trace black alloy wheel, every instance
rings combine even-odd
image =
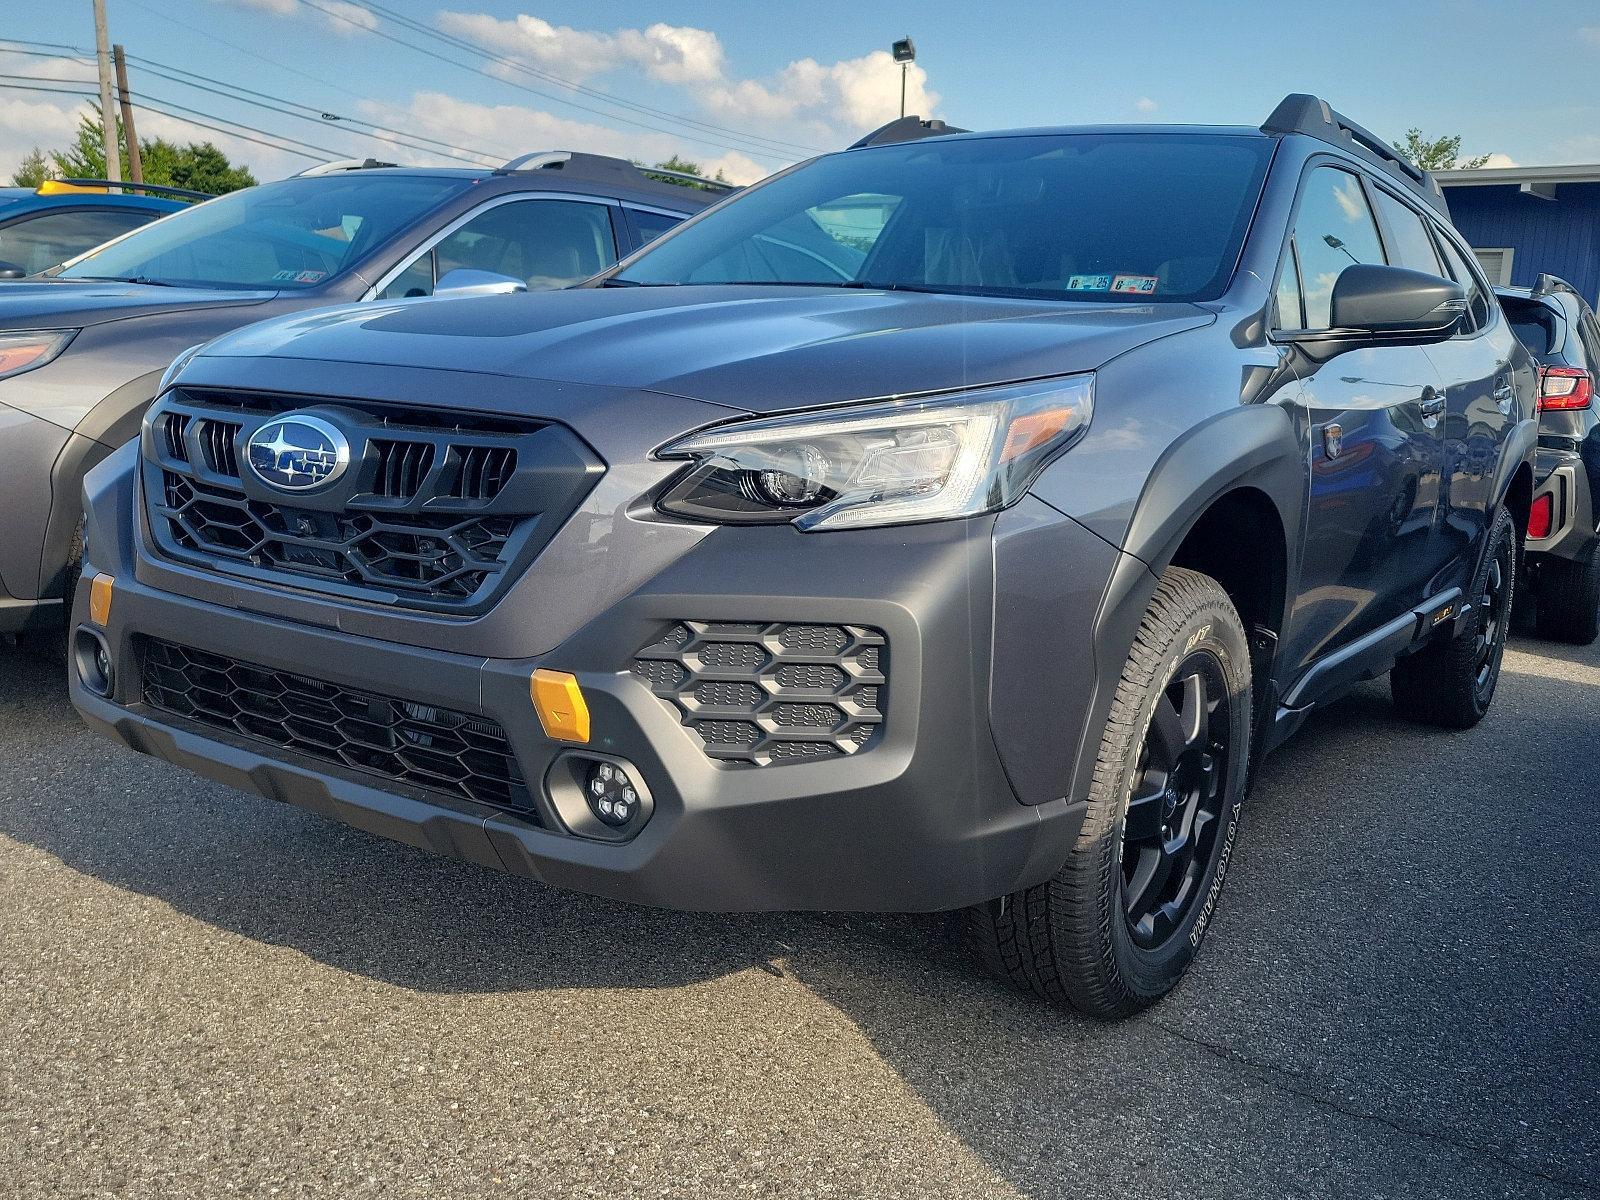
[[[1136,770],[1124,824],[1121,867],[1123,912],[1133,943],[1147,950],[1159,949],[1181,928],[1194,905],[1202,899],[1202,884],[1220,845],[1221,817],[1227,801],[1227,765],[1230,760],[1231,703],[1221,662],[1207,650],[1198,650],[1183,659],[1154,708]]]

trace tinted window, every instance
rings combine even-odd
[[[1276,324],[1279,328],[1297,329],[1304,327],[1304,316],[1301,306],[1300,277],[1292,249],[1287,255],[1279,277],[1276,293]]]
[[[177,214],[98,251],[60,272],[65,278],[146,278],[168,283],[288,289],[310,288],[336,275],[469,184],[467,178],[391,175],[353,170],[332,175],[290,179],[234,192]]]
[[[566,287],[600,271],[617,261],[609,213],[604,205],[560,200],[527,200],[490,207],[442,239],[398,277],[381,294],[386,298],[431,294],[435,284],[453,269],[471,269],[522,280],[532,291]]]
[[[1374,190],[1375,202],[1383,218],[1389,240],[1389,259],[1391,264],[1436,275],[1440,274],[1441,266],[1430,235],[1422,217],[1409,207],[1380,188]]]
[[[1448,276],[1461,284],[1466,291],[1469,303],[1468,319],[1463,323],[1463,333],[1482,328],[1488,323],[1490,311],[1487,293],[1477,275],[1468,265],[1463,255],[1450,239],[1441,235],[1437,239],[1444,257]]]
[[[1541,302],[1510,297],[1502,297],[1502,307],[1517,338],[1539,361],[1547,361],[1552,350],[1560,341],[1559,316]]]
[[[1216,298],[1228,286],[1273,143],[1262,138],[1203,134],[1076,134],[925,141],[830,155],[751,190],[645,253],[622,277],[640,283],[795,283],[1104,301]]]
[[[1353,263],[1384,264],[1386,260],[1375,221],[1358,176],[1334,167],[1317,167],[1306,177],[1294,230],[1294,242],[1298,255],[1305,314],[1305,329],[1323,329],[1331,327],[1331,302],[1334,285],[1343,269]]]
[[[630,208],[629,211],[641,243],[649,242],[681,223],[684,217]]]
[[[160,214],[151,210],[128,208],[113,210],[84,210],[47,212],[0,228],[0,260],[20,266],[29,274],[44,271],[119,235],[149,222]]]

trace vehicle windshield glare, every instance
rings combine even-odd
[[[693,284],[790,284],[1095,301],[1205,300],[1220,297],[1234,272],[1274,142],[1245,135],[1180,133],[1026,135],[916,142],[826,156],[760,186],[665,240],[627,265],[615,279],[642,285]]]
[[[310,288],[336,276],[375,247],[469,184],[465,177],[376,175],[353,172],[334,176],[295,178],[237,191],[158,221],[77,259],[56,273],[67,279],[118,279],[198,286],[291,289]]]

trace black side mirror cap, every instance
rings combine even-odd
[[[1467,309],[1466,292],[1460,284],[1425,272],[1387,265],[1355,264],[1343,269],[1334,284],[1331,305],[1332,324],[1336,330],[1382,337],[1386,335],[1447,337],[1454,332]]]
[[[27,273],[22,267],[10,262],[0,261],[0,280],[12,280],[25,278]]]

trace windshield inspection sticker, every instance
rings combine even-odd
[[[297,273],[294,278],[295,282],[306,284],[310,284],[318,282],[326,276],[327,272],[319,270],[302,270]]]
[[[1110,291],[1114,293],[1126,293],[1148,295],[1155,292],[1159,279],[1155,276],[1120,274],[1115,276],[1111,282]]]
[[[1066,287],[1068,291],[1098,291],[1102,292],[1111,290],[1112,284],[1112,276],[1103,274],[1093,275],[1073,275],[1069,277]]]

